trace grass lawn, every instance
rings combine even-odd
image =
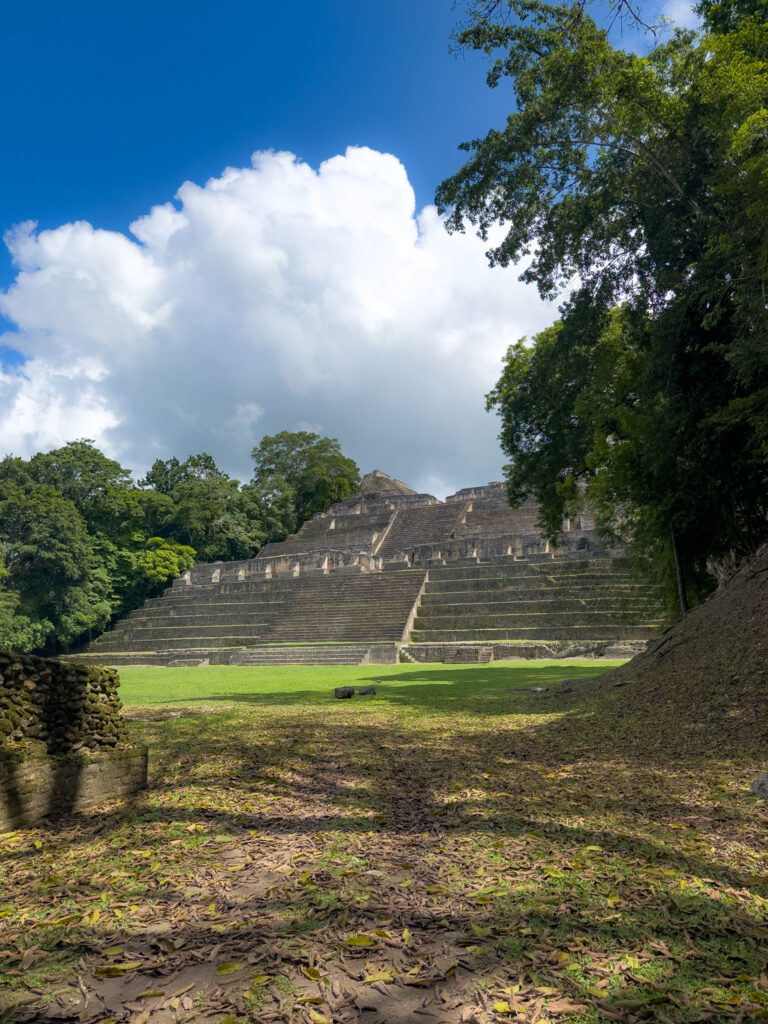
[[[594,675],[623,662],[617,661],[541,661],[532,662],[499,662],[482,665],[447,666],[440,664],[408,665],[230,667],[226,666],[202,666],[196,669],[120,668],[120,696],[126,706],[151,706],[157,704],[198,704],[247,703],[257,707],[310,703],[328,708],[329,696],[336,686],[366,686],[381,681],[381,693],[374,700],[366,699],[365,708],[375,707],[380,714],[400,708],[434,713],[485,708],[486,713],[507,712],[510,689],[533,686],[557,686],[563,678]],[[361,701],[352,705],[344,704],[344,714],[360,711]],[[337,702],[332,705],[335,714],[341,711]]]
[[[536,1023],[747,1021],[768,1019],[766,807],[749,795],[748,783],[766,767],[738,749],[713,746],[706,756],[671,759],[661,740],[670,724],[663,709],[629,722],[622,720],[622,689],[597,692],[588,683],[563,696],[560,679],[603,672],[611,663],[569,661],[457,666],[429,665],[159,669],[122,669],[122,691],[132,740],[150,745],[151,789],[129,805],[107,806],[50,827],[0,836],[0,1021],[131,1021],[135,1024],[286,1022]],[[332,687],[375,682],[377,696],[336,702]]]

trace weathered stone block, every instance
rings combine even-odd
[[[48,756],[43,745],[26,744],[24,749],[13,749],[7,746],[0,747],[0,831],[33,826],[42,820],[84,811],[103,802],[130,797],[147,787],[148,756],[146,747],[124,747],[101,752],[85,751],[57,757]]]

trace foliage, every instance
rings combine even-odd
[[[740,703],[729,741],[720,743],[716,723],[686,731],[696,751],[675,745],[686,700],[672,710],[660,700],[626,711],[635,690],[613,688],[611,675],[564,698],[554,694],[562,677],[598,674],[604,665],[572,662],[440,665],[163,669],[121,670],[131,737],[150,746],[151,788],[129,805],[6,836],[0,879],[4,945],[0,981],[20,1020],[37,1019],[52,1005],[72,1019],[107,1001],[112,1019],[146,1014],[177,1019],[324,1021],[352,1022],[361,1014],[446,1021],[556,1021],[560,1024],[760,1020],[768,1003],[765,963],[765,807],[748,795],[747,782],[763,769],[763,744],[748,743],[762,725],[751,701]],[[373,681],[377,696],[334,702],[333,685]]]
[[[27,616],[19,613],[20,595],[14,591],[6,588],[5,584],[10,572],[5,568],[2,545],[0,545],[0,649],[26,651],[42,646],[51,627],[49,622],[34,622]]]
[[[144,507],[155,515],[158,533],[179,543],[193,547],[202,562],[248,558],[256,553],[264,540],[264,529],[250,495],[239,488],[239,483],[218,468],[209,453],[191,456],[182,463],[175,457],[167,461],[157,460],[140,485],[153,488],[157,495],[170,500],[164,515],[160,501]]]
[[[129,471],[101,453],[89,439],[73,441],[58,449],[34,455],[28,462],[29,475],[40,484],[50,486],[61,496],[70,500],[77,509],[91,535],[99,535],[121,546],[131,541],[136,530],[140,528],[142,513],[136,490]]]
[[[271,452],[271,468],[259,486],[243,486],[223,472],[208,453],[156,461],[137,486],[128,470],[102,453],[87,439],[74,441],[50,452],[37,454],[27,461],[7,456],[0,463],[0,646],[21,651],[46,647],[51,652],[79,643],[158,592],[195,562],[249,558],[256,554],[268,536],[283,536],[306,517],[349,494],[360,484],[356,466],[342,455],[337,442],[314,435],[284,433],[262,441],[263,453]]]
[[[123,607],[137,607],[148,598],[157,595],[170,583],[195,564],[195,550],[191,547],[159,537],[150,537],[146,542],[143,550],[132,555],[129,570],[130,587],[123,598]]]
[[[89,534],[84,521],[71,500],[58,494],[52,487],[34,480],[21,460],[5,459],[0,465],[0,536],[7,575],[4,585],[15,593],[19,612],[43,628],[47,625],[62,643],[69,643],[87,629],[105,627],[110,614],[108,581],[103,570],[104,552]],[[27,646],[21,636],[18,642]]]
[[[764,0],[702,4],[706,33],[677,32],[643,56],[613,47],[582,5],[552,5],[532,0],[476,5],[460,43],[493,55],[488,84],[511,78],[516,105],[504,128],[463,146],[471,155],[464,167],[439,187],[437,199],[454,231],[472,222],[483,238],[498,224],[506,229],[487,254],[493,265],[529,258],[522,276],[550,296],[577,280],[576,290],[564,304],[560,323],[537,338],[531,351],[513,345],[489,404],[500,411],[512,499],[529,489],[543,500],[545,524],[554,536],[560,516],[578,499],[575,477],[587,478],[587,495],[598,507],[604,526],[619,524],[643,551],[673,547],[695,593],[708,557],[752,550],[768,536],[768,269],[766,185],[768,181],[768,30]]]
[[[260,505],[270,510],[268,525],[268,539],[272,541],[281,539],[295,531],[308,519],[354,493],[360,485],[359,469],[354,461],[343,455],[338,441],[305,431],[293,432],[283,431],[273,436],[265,436],[253,450],[254,472],[250,487],[253,494]]]
[[[82,440],[44,454],[38,454],[28,461],[9,457],[0,462],[0,547],[4,556],[0,586],[0,644],[21,651],[44,647],[50,651],[67,647],[104,629],[113,617],[139,605],[194,563],[195,550],[171,540],[147,536],[142,527],[148,518],[142,493],[134,485],[127,470],[98,451],[90,441]]]

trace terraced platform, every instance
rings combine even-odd
[[[315,517],[284,542],[267,546],[252,560],[196,566],[159,597],[147,602],[73,657],[77,660],[113,664],[350,664],[399,660],[479,663],[513,657],[576,656],[629,656],[651,638],[662,619],[655,588],[634,578],[625,557],[603,551],[587,514],[564,524],[562,544],[554,554],[536,529],[537,508],[532,501],[510,510],[502,484],[460,491],[443,502],[375,472],[366,477],[359,494]]]
[[[471,643],[495,641],[579,641],[644,642],[652,637],[660,621],[657,594],[650,585],[638,583],[633,577],[627,560],[595,557],[590,559],[538,561],[519,561],[505,566],[491,563],[431,569],[414,623],[410,643]]]
[[[318,650],[332,662],[351,657],[351,650],[336,650],[343,645],[355,645],[359,655],[351,664],[371,657],[369,647],[402,642],[406,638],[417,601],[426,577],[425,570],[411,570],[402,572],[352,575],[339,574],[278,579],[264,582],[234,581],[201,585],[175,585],[158,598],[149,601],[90,644],[77,659],[112,664],[188,664],[205,660],[220,663],[255,664],[254,659],[242,661],[241,652],[272,644],[282,655],[281,645],[324,645]]]

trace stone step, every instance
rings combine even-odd
[[[66,660],[81,664],[96,665],[106,665],[111,667],[132,666],[166,666],[182,661],[191,665],[199,665],[206,662],[211,652],[201,649],[189,657],[179,658],[176,653],[162,655],[158,655],[153,652],[105,652],[101,654],[82,653],[66,656]]]
[[[193,626],[189,627],[163,626],[147,626],[124,628],[105,635],[133,640],[150,640],[154,639],[161,641],[168,638],[186,635],[192,635],[213,641],[222,636],[250,638],[260,639],[266,628],[259,629],[247,624],[230,623],[225,625]]]
[[[262,646],[231,654],[228,664],[237,665],[323,664],[330,665],[357,665],[365,663],[383,664],[397,662],[397,646],[393,644],[326,645],[312,645]]]
[[[165,617],[177,619],[196,618],[211,619],[227,615],[235,615],[240,619],[259,619],[279,613],[284,606],[283,602],[265,602],[261,603],[245,602],[235,602],[222,600],[221,602],[201,604],[192,603],[180,605],[157,605],[153,607],[144,606],[129,613],[122,622],[135,622],[145,619],[154,619],[158,617]]]
[[[418,614],[413,625],[414,630],[456,629],[525,628],[535,625],[543,627],[551,626],[564,627],[573,626],[586,627],[593,625],[609,627],[637,622],[639,616],[632,612],[614,612],[603,610],[594,611],[587,609],[583,609],[578,612],[556,613],[532,613],[522,614],[510,613],[488,614]],[[645,615],[641,620],[651,625],[658,625],[660,620]]]
[[[588,600],[584,598],[553,598],[548,594],[520,597],[500,592],[490,596],[481,592],[471,592],[467,594],[424,594],[420,604],[420,614],[454,614],[458,612],[469,614],[500,613],[504,612],[541,614],[563,612],[577,612],[584,609],[597,610],[618,610],[641,611],[654,606],[654,602],[634,595],[595,597]]]
[[[518,580],[490,579],[486,580],[472,578],[461,581],[430,581],[427,586],[428,595],[439,593],[469,593],[473,591],[489,592],[506,591],[513,593],[539,592],[546,593],[550,596],[574,594],[593,594],[601,588],[607,592],[639,592],[647,594],[657,593],[654,587],[646,584],[635,584],[631,580],[612,577],[601,576],[592,578],[584,577],[564,578],[555,580],[541,577],[522,577]]]
[[[130,615],[124,621],[132,621],[140,617],[154,618],[158,616],[179,617],[187,615],[197,615],[206,616],[223,614],[230,610],[234,610],[238,614],[267,616],[271,617],[277,614],[283,614],[294,602],[267,603],[237,602],[223,599],[216,602],[157,605],[153,607],[141,607],[139,615]],[[356,604],[354,597],[344,591],[334,592],[329,591],[323,598],[325,604]],[[402,598],[401,593],[386,593],[381,593],[380,600],[381,605],[399,603]]]
[[[631,567],[628,560],[595,557],[586,559],[547,559],[543,561],[524,560],[500,563],[488,561],[479,561],[470,565],[448,565],[430,569],[430,581],[442,581],[450,579],[481,578],[525,578],[538,575],[552,576],[569,575],[588,575],[594,573],[610,575],[631,575]]]
[[[401,617],[396,610],[380,609],[377,614],[377,609],[362,609],[355,607],[347,611],[343,608],[336,608],[327,611],[307,612],[293,615],[283,623],[277,622],[272,624],[272,628],[279,628],[283,625],[292,623],[301,624],[308,624],[320,622],[336,623],[347,621],[351,622],[378,621],[385,621],[391,623],[401,621]]]
[[[99,653],[108,651],[117,652],[148,651],[229,647],[241,647],[247,645],[244,637],[218,637],[213,644],[210,638],[201,638],[194,634],[171,637],[161,641],[157,639],[147,640],[135,640],[117,636],[112,640],[112,634],[105,634],[103,643],[89,645],[88,652]],[[251,638],[251,643],[259,641],[261,637]]]
[[[88,653],[101,656],[109,653],[156,652],[176,650],[211,650],[250,647],[265,639],[261,637],[252,638],[234,637],[203,638],[193,634],[163,639],[133,639],[117,638],[112,642],[89,646]],[[403,628],[399,623],[396,627],[379,629],[370,627],[352,628],[347,625],[338,629],[327,629],[322,627],[292,630],[291,640],[297,643],[326,643],[359,642],[372,643],[386,641],[396,642],[402,638]]]
[[[370,619],[354,622],[347,620],[328,621],[318,620],[302,622],[291,621],[283,626],[269,631],[268,635],[257,638],[256,642],[273,643],[296,642],[306,642],[305,637],[311,633],[313,637],[319,634],[325,634],[330,642],[343,643],[347,638],[344,634],[349,633],[349,642],[363,637],[375,639],[378,633],[381,639],[400,639],[404,630],[404,623],[400,621],[386,622]]]
[[[652,625],[635,624],[608,627],[604,626],[586,626],[510,628],[436,629],[412,631],[410,643],[441,642],[460,642],[514,640],[524,641],[528,640],[545,641],[565,640],[570,641],[586,640],[597,641],[648,640],[657,635],[657,628]]]

